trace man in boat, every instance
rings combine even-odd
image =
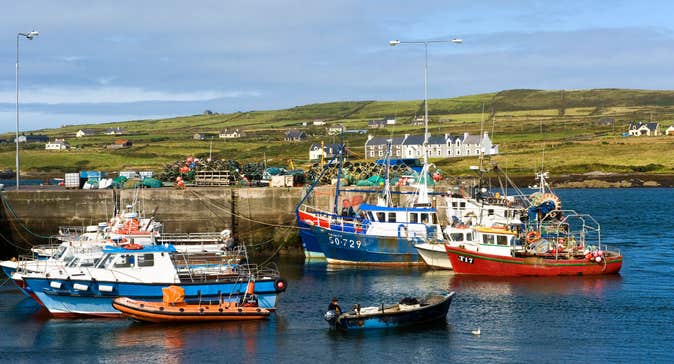
[[[338,298],[337,297],[333,297],[328,307],[328,311],[336,311],[334,312],[338,315],[340,315],[342,312],[341,308],[338,302]]]

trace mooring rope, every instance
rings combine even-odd
[[[14,210],[8,200],[4,192],[0,192],[0,197],[5,208],[10,214],[10,222],[15,219],[21,227],[27,232],[32,235],[39,238],[46,239],[50,239],[54,236],[46,236],[35,233],[26,226],[16,214]],[[15,224],[15,228],[17,232],[22,238],[25,242],[30,244],[30,242],[23,237],[18,230]]]

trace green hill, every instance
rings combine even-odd
[[[674,137],[650,137],[626,138],[621,136],[632,120],[651,120],[660,122],[662,131],[674,123],[674,91],[610,89],[588,90],[512,90],[429,101],[430,129],[432,134],[445,133],[455,134],[489,132],[494,142],[499,144],[501,154],[494,159],[513,174],[531,174],[543,164],[555,174],[598,171],[627,173],[631,172],[674,173],[673,151]],[[21,145],[22,171],[59,175],[64,172],[91,169],[113,171],[132,169],[147,169],[159,171],[163,165],[190,156],[209,156],[246,162],[260,162],[266,157],[268,164],[283,166],[291,159],[300,165],[308,163],[309,144],[323,141],[330,143],[338,141],[336,137],[327,135],[325,126],[311,126],[314,120],[319,119],[351,129],[367,129],[367,120],[396,117],[398,124],[369,132],[378,136],[412,133],[421,134],[423,129],[409,122],[417,115],[423,115],[423,100],[407,101],[357,101],[324,103],[299,106],[288,109],[188,116],[156,120],[142,120],[100,124],[82,125],[32,131],[55,138],[65,138],[75,149],[60,152],[44,150],[44,144]],[[243,138],[234,140],[193,140],[194,133],[216,133],[225,128],[239,128],[246,133]],[[464,173],[476,160],[465,158],[433,160],[436,165],[451,173]],[[75,133],[82,128],[104,129],[110,127],[122,127],[129,132],[123,136],[99,135],[75,139]],[[0,144],[0,166],[14,166],[14,144]],[[284,132],[291,128],[298,128],[310,135],[306,141],[299,143],[283,142]],[[362,155],[366,135],[348,134],[347,142],[357,157]],[[134,144],[130,149],[109,150],[104,147],[119,138],[130,139]],[[14,138],[9,133],[3,138]]]

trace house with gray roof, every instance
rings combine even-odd
[[[315,143],[310,146],[309,153],[309,160],[318,160],[322,158],[326,159],[330,159],[336,156],[342,148],[342,144],[324,144],[321,149],[321,143]],[[344,149],[345,157],[348,153],[348,149]]]
[[[628,131],[629,135],[634,136],[659,136],[660,134],[659,127],[659,123],[655,122],[647,122],[649,123],[642,122],[638,122],[634,121],[629,123]]]
[[[305,140],[307,136],[304,132],[297,129],[290,129],[292,130],[288,130],[285,134],[284,140],[287,141],[301,141]]]
[[[486,132],[482,136],[465,133],[461,136],[455,136],[448,134],[432,136],[428,136],[427,152],[429,158],[445,158],[486,155],[493,155],[498,154],[498,145],[494,145]],[[423,135],[412,135],[406,134],[402,137],[392,138],[369,136],[365,144],[365,155],[366,159],[379,159],[385,157],[388,143],[391,142],[391,158],[423,158],[424,147],[423,149],[424,139]]]

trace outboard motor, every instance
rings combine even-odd
[[[331,326],[335,326],[336,325],[336,321],[338,317],[338,314],[334,311],[336,310],[328,310],[324,315],[324,320],[328,322]]]

